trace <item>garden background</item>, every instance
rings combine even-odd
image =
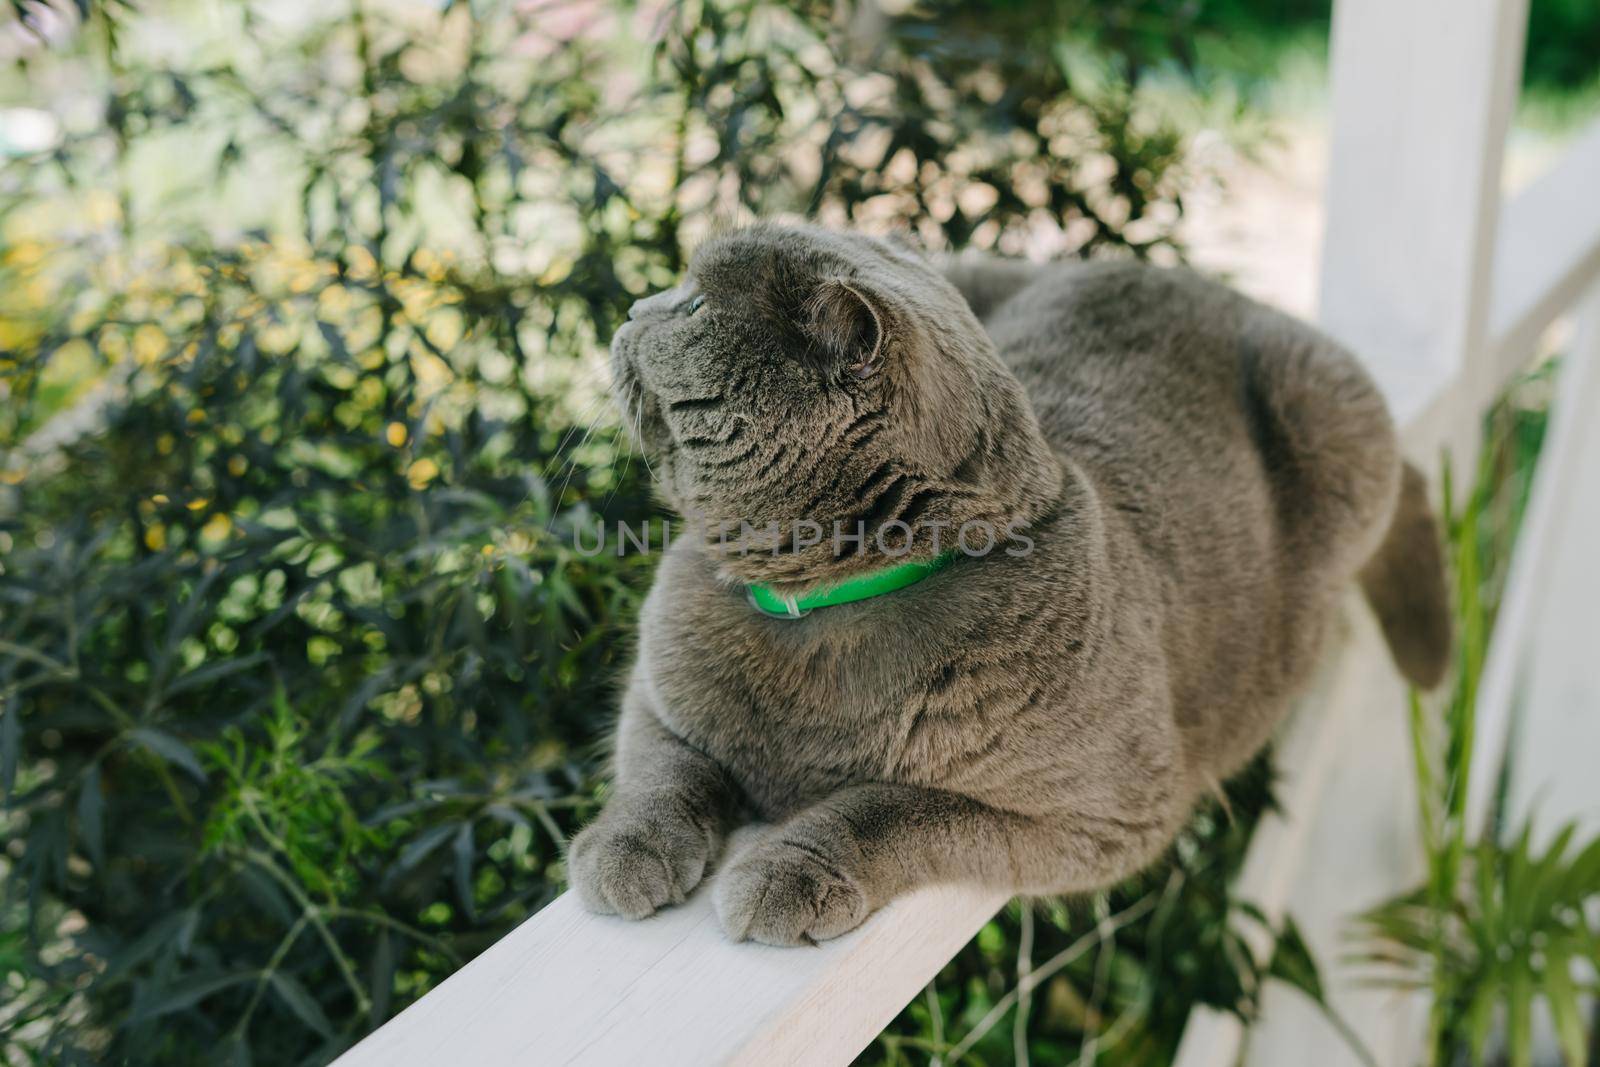
[[[723,0],[610,4],[590,0],[90,3],[58,8],[17,0],[0,10],[0,911],[0,1064],[324,1064],[563,890],[562,844],[603,801],[602,744],[650,559],[575,552],[578,525],[657,517],[646,465],[633,456],[606,401],[603,348],[633,299],[673,282],[696,242],[715,227],[776,212],[910,235],[929,249],[975,246],[1038,257],[1121,254],[1177,263],[1190,252],[1190,205],[1229,202],[1229,161],[1270,159],[1309,93],[1314,108],[1329,13],[1317,0],[938,2],[862,6]],[[1236,932],[1253,916],[1226,888],[1272,787],[1263,763],[1196,819],[1162,867],[1108,895],[1004,912],[863,1055],[862,1062],[1164,1064],[1196,1003],[1251,1015],[1263,980]],[[1553,136],[1599,97],[1600,11],[1584,0],[1534,0],[1528,56],[1527,136]],[[1480,485],[1453,529],[1491,597],[1543,422],[1538,380],[1503,405]],[[1318,977],[1289,924],[1270,972],[1317,997]],[[1038,964],[1057,969],[1032,995],[1018,995],[1018,975]]]

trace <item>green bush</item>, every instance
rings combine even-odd
[[[603,411],[603,346],[631,300],[673,279],[691,243],[715,224],[781,210],[917,233],[928,243],[1176,256],[1182,139],[1143,110],[1133,80],[1184,39],[1179,15],[1121,33],[1135,5],[1060,5],[1056,15],[1096,28],[1120,78],[1070,85],[1048,26],[1011,5],[934,4],[864,27],[824,7],[738,0],[615,8],[585,1],[512,5],[483,1],[284,17],[244,4],[96,8],[70,42],[25,53],[5,89],[65,115],[61,139],[0,172],[0,827],[5,888],[0,903],[0,1037],[7,1063],[324,1063],[562,890],[561,843],[597,804],[597,758],[649,560],[575,553],[576,524],[651,516],[647,476]],[[1089,906],[1149,912],[1111,954],[1085,955],[1044,987],[1027,1035],[1046,1056],[1122,1017],[1118,1062],[1156,1062],[1196,1000],[1247,1013],[1259,975],[1229,928],[1225,882],[1268,795],[1260,781],[1237,798],[1238,823],[1206,814],[1154,881]],[[993,924],[869,1054],[893,1061],[935,1031],[957,1041],[996,1003],[1020,942],[1051,952],[1082,934],[1081,916],[1060,908]],[[971,1039],[991,1063],[1011,1049],[987,1030]]]
[[[1522,78],[1524,88],[1560,95],[1590,89],[1600,78],[1600,6],[1589,0],[1529,0]],[[1329,32],[1334,0],[1208,0],[1195,15],[1197,27],[1218,37],[1279,44],[1308,33],[1324,36]]]

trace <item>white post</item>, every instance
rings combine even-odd
[[[1405,386],[1419,378],[1458,381],[1459,408],[1441,396],[1428,406],[1447,408],[1410,440],[1430,470],[1438,458],[1429,445],[1450,445],[1458,471],[1469,470],[1478,420],[1470,415],[1486,398],[1489,301],[1505,138],[1519,85],[1528,0],[1336,0],[1331,51],[1332,125],[1320,302],[1321,324],[1367,361],[1392,397],[1414,396]],[[1407,424],[1425,412],[1398,411]]]
[[[1513,710],[1524,697],[1529,702],[1508,755],[1512,762],[1508,828],[1537,815],[1545,838],[1563,820],[1579,817],[1596,824],[1593,755],[1600,740],[1600,684],[1593,669],[1593,597],[1600,588],[1600,565],[1595,562],[1592,539],[1600,528],[1600,474],[1592,464],[1599,439],[1593,415],[1600,406],[1600,282],[1594,281],[1578,310],[1576,334],[1564,357],[1530,499],[1517,542],[1479,687],[1466,823],[1472,832],[1486,830],[1502,760],[1511,739]]]

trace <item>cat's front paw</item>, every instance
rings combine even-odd
[[[724,932],[735,940],[753,940],[772,945],[793,945],[816,942],[839,936],[861,924],[871,910],[860,884],[816,849],[775,836],[758,842],[736,857],[714,884],[714,901]]]
[[[668,804],[645,806],[636,804],[621,812],[609,809],[574,838],[567,853],[570,880],[586,909],[601,914],[617,914],[630,919],[643,919],[666,905],[681,903],[704,876],[716,844],[715,835],[677,812]]]

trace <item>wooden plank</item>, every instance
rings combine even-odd
[[[1591,833],[1600,829],[1600,781],[1594,774],[1594,754],[1600,751],[1600,675],[1595,672],[1595,604],[1600,602],[1600,566],[1593,549],[1600,541],[1600,469],[1593,461],[1600,444],[1595,412],[1600,411],[1600,282],[1591,281],[1576,334],[1561,369],[1551,419],[1480,684],[1472,774],[1467,807],[1468,826],[1485,827],[1506,742],[1511,739],[1508,813],[1512,827],[1532,816],[1544,836],[1565,819],[1580,818]]]
[[[787,949],[729,942],[719,929],[707,891],[640,923],[589,915],[570,892],[555,901],[336,1061],[339,1067],[418,1067],[461,1062],[479,1067],[555,1067],[563,1064],[676,1067],[730,1064],[770,1067],[792,1064],[848,1064],[1002,905],[1005,895],[964,888],[934,886],[898,900],[851,934],[816,947]]]
[[[1600,139],[1600,124],[1598,120],[1569,146],[1562,161],[1511,199],[1502,211],[1496,247],[1489,319],[1495,380],[1489,384],[1496,387],[1526,365],[1535,352],[1541,334],[1556,317],[1572,306],[1600,271]]]

